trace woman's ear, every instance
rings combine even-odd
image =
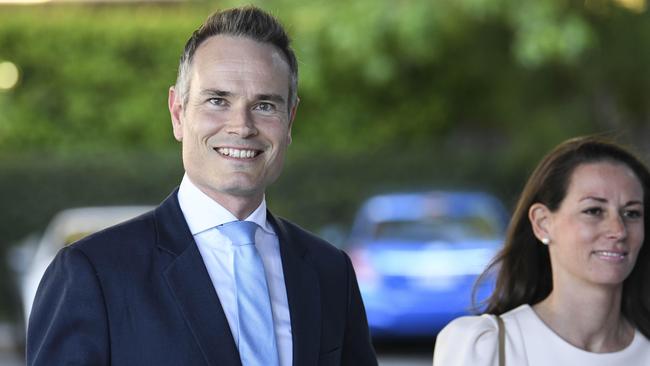
[[[551,212],[544,204],[538,203],[534,203],[530,208],[528,212],[528,216],[532,226],[533,232],[537,239],[544,244],[549,244],[552,240],[550,227],[551,225]]]

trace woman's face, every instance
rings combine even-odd
[[[637,177],[629,167],[621,163],[605,161],[578,165],[571,175],[566,195],[559,208],[549,215],[548,233],[550,238],[549,250],[554,280],[603,286],[620,286],[632,270],[644,239],[644,194],[642,185]]]

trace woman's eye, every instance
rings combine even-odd
[[[599,216],[601,215],[603,211],[601,208],[597,207],[591,207],[593,208],[589,208],[583,211],[585,214],[593,216]]]
[[[641,218],[642,216],[642,212],[639,210],[628,210],[624,211],[623,215],[628,218]]]

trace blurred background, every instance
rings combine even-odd
[[[189,35],[213,9],[253,3],[273,12],[286,26],[293,37],[300,68],[299,94],[301,99],[284,173],[266,196],[274,212],[325,236],[353,254],[360,278],[369,273],[367,253],[355,250],[354,226],[360,234],[369,199],[388,192],[480,192],[499,202],[496,215],[508,215],[528,174],[544,153],[564,139],[583,134],[606,134],[630,145],[647,160],[650,149],[650,21],[646,0],[432,0],[224,1],[122,1],[0,0],[0,351],[20,351],[24,318],[21,286],[46,229],[60,211],[73,207],[155,205],[168,195],[182,177],[179,145],[172,137],[167,107],[167,88],[175,82],[178,58]],[[383,365],[430,364],[433,327],[424,351],[410,348],[411,342],[384,342],[381,351]],[[503,224],[495,223],[489,241],[498,243]],[[402,261],[391,267],[408,267],[413,256],[394,256]],[[445,214],[437,209],[421,211],[429,218]],[[20,361],[0,359],[0,365],[20,365]],[[64,234],[63,245],[81,232]],[[463,246],[477,253],[476,240]],[[424,194],[419,201],[431,203],[431,194]],[[442,247],[449,250],[454,240],[445,240]],[[441,289],[439,281],[424,287]],[[374,279],[381,269],[369,270]],[[430,279],[440,274],[427,273]]]

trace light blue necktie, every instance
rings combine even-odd
[[[242,366],[278,366],[279,364],[269,293],[263,263],[255,245],[255,233],[258,227],[256,223],[248,221],[235,221],[218,226],[218,230],[232,241],[234,257],[234,268],[238,309],[239,329],[239,350]]]

